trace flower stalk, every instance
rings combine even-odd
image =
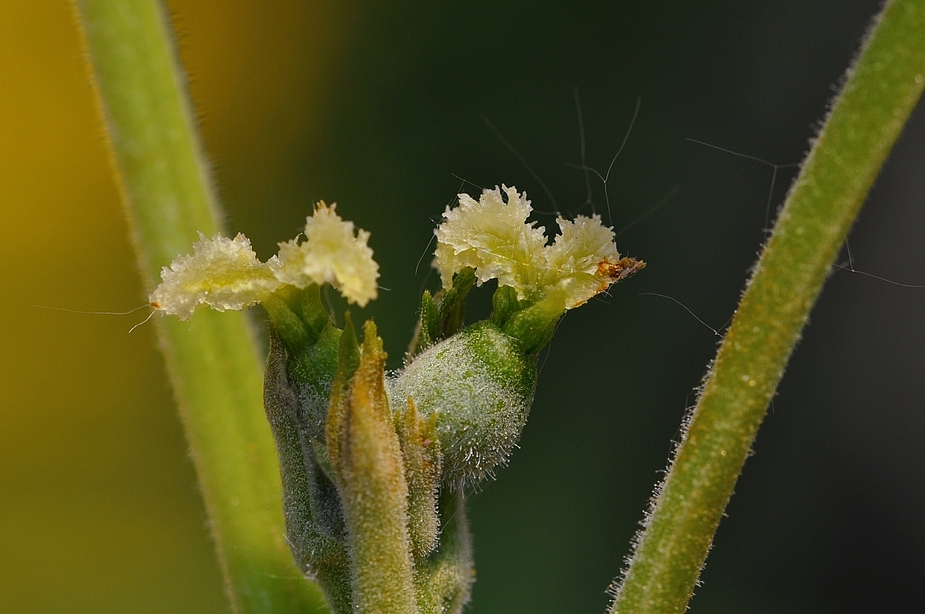
[[[191,326],[171,318],[157,318],[155,323],[209,517],[211,531],[232,609],[241,613],[307,613],[323,609],[320,592],[298,574],[289,560],[279,505],[280,488],[273,441],[262,413],[260,367],[252,330],[243,314],[202,313]],[[211,236],[221,231],[221,216],[167,18],[161,3],[155,0],[77,0],[74,5],[114,164],[142,276],[149,290],[160,269],[189,247],[198,232]]]
[[[721,517],[783,371],[843,242],[872,184],[905,123],[922,94],[925,77],[925,5],[922,0],[895,0],[888,2],[874,24],[790,192],[772,234],[763,251],[716,358],[664,482],[655,498],[610,612],[624,614],[668,614],[685,612]]]

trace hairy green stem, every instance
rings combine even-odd
[[[199,312],[191,323],[157,317],[157,328],[200,483],[233,611],[277,613],[318,611],[323,608],[318,590],[296,570],[284,539],[279,470],[274,445],[262,408],[262,372],[249,324],[242,313]],[[106,128],[144,282],[149,289],[162,267],[189,248],[199,231],[211,236],[221,229],[219,210],[165,11],[157,0],[76,0],[75,7]]]
[[[742,299],[693,414],[612,607],[611,613],[684,613],[715,532],[767,408],[812,307],[868,191],[921,94],[925,77],[925,0],[895,0],[888,3],[876,21],[794,185]]]

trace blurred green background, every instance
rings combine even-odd
[[[578,212],[587,198],[584,174],[567,165],[581,162],[574,89],[581,95],[589,164],[603,171],[618,148],[639,96],[642,111],[608,183],[614,227],[639,222],[618,238],[620,251],[649,261],[648,270],[565,318],[543,364],[534,411],[511,465],[470,500],[478,574],[471,610],[480,614],[602,612],[608,600],[605,589],[618,570],[718,339],[675,303],[643,292],[671,295],[717,329],[728,321],[763,237],[772,168],[686,141],[695,138],[780,163],[798,162],[879,2],[405,2],[356,3],[237,0],[170,0],[169,5],[231,232],[246,232],[264,259],[299,230],[314,200],[337,201],[340,213],[370,231],[386,292],[360,315],[375,317],[396,368],[413,327],[420,290],[436,286],[427,245],[435,222],[456,193],[504,183],[526,189],[540,212],[555,208],[539,184],[483,122],[485,116],[535,169],[563,211]],[[0,340],[0,612],[227,612],[193,473],[150,324],[127,333],[147,312],[119,317],[48,310],[122,311],[145,303],[70,9],[66,1],[0,0]],[[825,289],[760,435],[718,534],[692,612],[925,612],[925,292],[837,270]],[[918,109],[850,237],[856,268],[906,283],[925,284],[925,113]],[[771,206],[781,201],[793,171],[780,171]],[[601,183],[593,181],[596,210],[608,217]]]

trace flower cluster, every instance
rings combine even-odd
[[[264,405],[279,457],[287,540],[299,569],[317,580],[335,614],[365,611],[460,613],[468,600],[474,575],[465,504],[466,493],[506,464],[524,428],[536,389],[538,354],[552,336],[561,316],[644,266],[643,262],[619,256],[611,229],[603,226],[599,216],[558,219],[559,233],[550,244],[543,228],[528,220],[532,209],[525,195],[507,187],[484,191],[478,200],[460,194],[458,208],[448,208],[438,229],[434,265],[441,274],[443,290],[422,295],[418,330],[401,371],[386,373],[384,346],[371,319],[365,323],[361,344],[348,312],[340,328],[321,300],[320,284],[331,283],[350,302],[364,306],[377,295],[378,266],[368,245],[369,235],[320,202],[306,224],[303,237],[279,244],[279,253],[262,263],[245,236],[200,238],[190,255],[180,256],[161,272],[163,281],[149,298],[153,307],[186,320],[203,304],[221,311],[262,303],[270,320],[269,350],[265,374]],[[493,279],[498,281],[490,318],[467,326],[464,321],[466,296],[474,285]]]
[[[438,227],[435,266],[440,272],[445,287],[449,287],[454,274],[468,267],[474,268],[479,284],[497,278],[499,285],[513,288],[521,300],[535,301],[552,293],[561,294],[567,310],[577,307],[629,274],[625,272],[615,245],[613,230],[603,226],[599,216],[586,217],[580,215],[573,221],[559,217],[557,221],[560,231],[552,244],[548,244],[544,229],[527,220],[533,209],[525,193],[518,193],[515,188],[502,185],[502,189],[484,190],[478,201],[465,194],[459,194],[459,207],[446,209],[443,223]]]
[[[198,305],[204,304],[220,311],[241,309],[258,303],[287,283],[300,289],[312,284],[332,283],[349,302],[364,306],[377,296],[378,266],[368,245],[369,232],[361,230],[354,236],[354,224],[339,217],[333,204],[329,207],[321,201],[306,222],[304,243],[297,238],[280,244],[280,252],[264,263],[258,259],[248,238],[239,233],[233,240],[219,236],[208,239],[200,233],[192,255],[180,256],[161,271],[163,281],[151,295],[150,302],[153,307],[184,320],[189,319]]]
[[[474,270],[479,284],[492,279],[516,291],[518,299],[533,302],[554,294],[566,309],[573,309],[644,266],[641,262],[619,257],[612,229],[602,225],[599,215],[577,217],[573,220],[558,218],[559,233],[549,245],[543,228],[528,220],[532,210],[529,199],[515,188],[504,186],[483,192],[477,201],[465,194],[459,194],[459,207],[446,209],[443,222],[438,227],[434,266],[439,270],[445,289],[452,286],[453,276],[468,267]],[[220,311],[242,309],[260,302],[286,284],[302,289],[311,284],[331,283],[351,302],[363,307],[377,296],[378,268],[368,244],[369,233],[338,217],[334,207],[320,203],[306,221],[304,242],[298,238],[279,244],[280,253],[261,263],[243,233],[230,240],[217,235],[209,240],[201,234],[192,254],[179,257],[161,272],[163,281],[150,297],[151,306],[184,320],[190,318],[198,304],[204,304]]]

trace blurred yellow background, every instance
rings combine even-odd
[[[480,120],[486,116],[532,165],[566,212],[577,212],[587,198],[584,175],[567,164],[581,162],[574,90],[581,94],[588,163],[603,171],[619,146],[638,97],[643,100],[639,119],[610,179],[611,219],[598,182],[593,183],[597,211],[618,229],[639,221],[617,239],[620,252],[648,261],[647,271],[565,318],[543,364],[534,409],[512,463],[470,500],[478,577],[472,610],[482,614],[601,612],[607,604],[606,587],[616,574],[717,339],[674,303],[640,293],[670,294],[717,328],[731,315],[765,230],[771,168],[686,142],[693,137],[781,163],[797,162],[880,0],[662,2],[587,0],[541,6],[528,0],[476,3],[397,0],[355,4],[322,0],[167,0],[230,232],[246,232],[262,259],[299,231],[313,200],[338,201],[338,211],[369,231],[386,290],[360,317],[375,316],[393,367],[399,367],[423,288],[436,289],[426,253],[434,222],[456,193],[506,183],[528,191],[538,212],[554,208],[535,178]],[[0,587],[0,613],[166,613],[227,611],[197,486],[150,324],[128,331],[148,315],[145,308],[124,317],[60,311],[125,311],[146,303],[146,290],[136,270],[70,5],[66,0],[0,0]],[[790,366],[719,533],[691,612],[925,612],[925,490],[923,293],[836,271],[830,280]],[[857,267],[907,283],[924,283],[925,115],[920,107],[851,236]],[[770,205],[777,206],[789,177],[782,170]],[[472,308],[488,309],[484,290]]]
[[[111,169],[71,7],[64,1],[0,1],[0,273],[3,357],[0,384],[0,612],[219,612],[227,609],[206,528],[206,520],[150,324],[128,331],[147,316],[147,308],[125,316],[84,314],[58,310],[126,311],[147,302],[127,238],[127,228]],[[208,143],[219,160],[235,158],[220,152],[244,151],[256,130],[301,138],[318,118],[298,110],[287,114],[287,104],[313,91],[324,68],[321,47],[338,43],[336,21],[317,14],[307,19],[308,8],[298,3],[277,3],[269,9],[256,2],[241,4],[217,21],[223,2],[176,2],[176,24],[199,110],[207,109],[203,125],[237,124],[240,128]],[[286,146],[251,153],[250,166],[260,173],[273,173]],[[262,123],[227,116],[242,108],[268,118]],[[268,61],[267,54],[285,57],[298,67]],[[288,70],[302,75],[298,83],[281,78]],[[233,96],[237,105],[223,104]]]

